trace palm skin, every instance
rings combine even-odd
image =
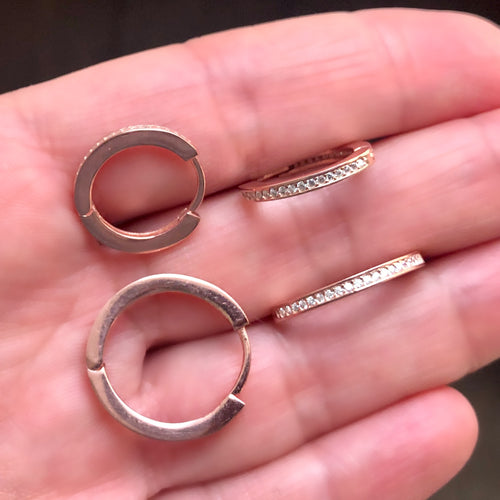
[[[0,97],[0,138],[2,145],[0,200],[2,207],[0,361],[0,491],[5,498],[347,498],[426,498],[456,473],[470,454],[476,438],[476,419],[467,401],[445,385],[497,358],[500,353],[498,286],[500,200],[497,195],[500,121],[500,35],[496,27],[469,16],[450,13],[381,10],[303,18],[214,35],[111,62],[50,82]],[[253,350],[252,370],[241,396],[248,406],[223,431],[199,441],[173,443],[152,441],[125,430],[101,408],[87,381],[84,359],[86,338],[97,312],[118,289],[141,276],[162,272],[184,273],[213,282],[235,297],[250,317],[249,334]],[[208,179],[208,196],[200,210],[202,220],[194,235],[175,247],[152,255],[126,255],[99,246],[80,224],[72,205],[73,179],[82,157],[97,140],[122,126],[153,122],[183,133],[197,148]],[[118,390],[137,411],[170,421],[193,418],[215,405],[230,385],[239,363],[234,334],[225,333],[219,318],[200,303],[191,315],[191,302],[171,295],[133,307],[119,322],[105,355]],[[375,144],[376,164],[364,173],[334,187],[288,200],[254,206],[230,188],[308,155],[352,140],[381,138]],[[110,166],[100,185],[110,220],[126,222],[148,213],[165,212],[190,197],[163,168],[163,156],[152,154],[147,176],[132,152]],[[422,271],[281,323],[268,319],[274,305],[414,249],[431,261]],[[150,349],[166,341],[179,343],[169,349]],[[139,175],[122,176],[127,166]]]

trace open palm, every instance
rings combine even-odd
[[[500,353],[499,321],[500,187],[500,34],[496,27],[474,17],[449,13],[382,10],[308,17],[223,33],[117,60],[0,97],[1,185],[0,308],[0,492],[6,497],[150,498],[295,498],[376,499],[426,498],[457,472],[469,455],[476,438],[476,419],[466,400],[445,385],[497,358]],[[241,396],[247,407],[223,430],[202,440],[172,443],[149,440],[124,429],[103,410],[88,383],[84,358],[87,335],[100,307],[121,287],[141,276],[164,272],[185,274],[211,281],[232,295],[248,313],[253,354],[251,374]],[[161,124],[184,135],[196,146],[207,177],[208,195],[200,209],[201,223],[191,237],[175,247],[152,255],[127,255],[99,246],[81,225],[71,203],[74,175],[83,156],[95,142],[115,129],[141,123]],[[206,306],[172,295],[138,304],[118,322],[107,352],[111,374],[121,395],[139,412],[171,421],[195,418],[213,407],[229,388],[239,366],[237,339]],[[354,140],[383,138],[373,144],[377,162],[363,173],[333,187],[287,200],[258,204],[245,201],[233,187],[318,151]],[[166,212],[190,197],[162,166],[163,157],[153,152],[146,170],[139,168],[134,153],[122,155],[101,182],[109,219],[126,223],[146,214]],[[422,271],[277,324],[268,318],[274,305],[414,249],[431,261]],[[176,345],[159,350],[165,341]]]

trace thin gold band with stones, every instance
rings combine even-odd
[[[253,201],[268,201],[292,197],[335,184],[362,171],[374,162],[374,157],[372,147],[368,142],[359,141],[326,151],[318,155],[295,163],[277,172],[266,175],[260,179],[248,182],[239,186],[244,198]]]
[[[280,320],[288,318],[309,310],[334,301],[378,284],[398,277],[418,269],[426,263],[419,252],[414,252],[384,263],[310,293],[288,303],[282,305],[274,310],[273,315],[275,319]]]

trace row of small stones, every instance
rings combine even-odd
[[[339,283],[332,287],[285,306],[280,307],[275,313],[276,317],[281,319],[294,314],[336,299],[363,289],[369,286],[388,279],[392,276],[399,273],[404,270],[408,270],[413,267],[423,264],[423,260],[419,255],[415,255],[379,268],[355,278]]]
[[[89,151],[83,159],[80,168],[92,153],[106,142],[112,139],[117,136],[124,134],[128,132],[133,132],[137,130],[156,130],[164,132],[171,134],[176,135],[186,142],[191,145],[191,142],[179,133],[165,127],[157,125],[134,125],[125,127],[113,132],[99,140]]]
[[[321,187],[334,183],[351,174],[366,167],[368,163],[365,158],[360,158],[355,162],[351,163],[326,173],[285,186],[285,185],[267,190],[251,192],[247,191],[242,193],[246,199],[259,201],[264,200],[278,199]]]

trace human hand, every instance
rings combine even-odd
[[[476,418],[464,398],[445,385],[499,357],[500,349],[497,272],[500,253],[500,200],[497,195],[500,116],[500,36],[496,27],[469,16],[435,12],[381,10],[314,16],[223,33],[117,60],[0,97],[2,241],[1,247],[0,382],[0,491],[6,497],[187,498],[426,498],[457,472],[469,455],[476,439]],[[153,441],[127,431],[103,411],[87,380],[84,353],[89,330],[100,308],[121,287],[140,276],[171,271],[201,278],[220,286],[241,304],[253,323],[248,329],[253,352],[252,369],[241,396],[247,407],[223,430],[203,440],[173,443]],[[81,225],[72,205],[73,177],[84,154],[101,137],[126,125],[154,122],[184,134],[196,146],[207,177],[208,195],[200,209],[201,223],[192,236],[175,247],[153,255],[127,255],[99,246]],[[105,358],[115,386],[132,407],[148,415],[170,421],[196,417],[215,405],[231,383],[239,367],[238,337],[225,332],[217,315],[194,301],[168,294],[134,306],[118,321]],[[354,140],[387,137],[375,143],[376,164],[342,184],[288,200],[259,204],[246,201],[232,187],[324,149]],[[168,211],[190,197],[164,165],[165,155],[148,151],[148,166],[141,165],[142,153],[127,152],[113,160],[100,179],[101,198],[111,221],[142,223],[138,216]],[[422,271],[278,324],[268,318],[274,305],[414,249],[431,261]],[[167,349],[154,349],[165,341],[180,343]]]

